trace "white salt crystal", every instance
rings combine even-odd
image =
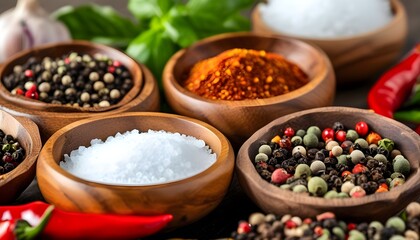
[[[105,142],[99,139],[93,139],[89,147],[82,146],[68,154],[64,154],[64,161],[60,161],[60,166],[64,169],[77,176],[86,180],[110,184],[147,185],[170,182],[184,179],[197,174],[205,170],[215,163],[216,159],[216,154],[207,146],[203,140],[177,133],[171,133],[163,131],[155,131],[151,130],[140,133],[137,129],[123,133],[118,133],[114,136],[108,137]]]
[[[260,14],[263,21],[271,28],[280,32],[303,37],[312,37],[329,38],[349,36],[360,34],[374,30],[384,26],[392,20],[393,16],[389,0],[269,0],[267,4],[260,4]]]

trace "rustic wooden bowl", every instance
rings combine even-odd
[[[131,73],[133,82],[133,86],[119,102],[108,107],[92,107],[86,108],[47,103],[37,100],[32,99],[19,95],[15,95],[10,93],[3,84],[3,81],[0,81],[0,97],[15,105],[34,110],[53,112],[95,112],[108,111],[125,105],[137,96],[143,85],[143,76],[141,67],[137,63],[137,62],[124,53],[111,47],[86,41],[75,40],[73,41],[63,42],[47,44],[20,52],[7,60],[4,64],[0,66],[0,78],[1,80],[12,73],[15,66],[24,64],[29,58],[34,57],[40,60],[45,57],[57,58],[70,53],[71,52],[76,52],[82,54],[88,54],[93,55],[97,53],[103,54],[114,60],[120,61]]]
[[[36,162],[37,158],[42,146],[38,129],[35,123],[28,119],[23,117],[14,117],[7,113],[0,110],[0,128],[7,134],[9,134],[16,138],[24,149],[26,156],[24,160],[13,170],[5,174],[0,175],[0,205],[11,203],[24,191],[34,178]]]
[[[29,107],[20,106],[8,101],[0,96],[0,109],[8,112],[16,116],[23,116],[29,118],[37,124],[40,130],[42,142],[45,142],[54,132],[70,123],[83,119],[91,117],[105,117],[114,114],[118,114],[123,112],[138,111],[159,111],[160,107],[159,98],[159,91],[156,80],[150,71],[146,66],[139,64],[139,68],[138,72],[142,74],[142,81],[143,83],[138,92],[132,100],[116,108],[105,111],[96,111],[92,112],[80,111],[76,112],[72,111],[68,111],[64,112],[60,111],[51,111],[51,108],[45,109],[33,109]]]
[[[316,47],[298,40],[252,33],[227,33],[202,40],[188,48],[179,51],[167,62],[163,74],[163,83],[167,101],[175,112],[202,120],[211,124],[224,133],[231,141],[233,145],[240,145],[258,129],[275,119],[286,114],[306,109],[331,105],[335,95],[335,77],[330,62],[324,53]],[[189,91],[182,86],[182,82],[194,64],[201,60],[212,57],[226,50],[239,47],[243,48],[261,50],[282,54],[286,58],[295,63],[309,76],[310,82],[299,89],[283,95],[262,99],[237,101],[219,100],[211,100],[197,95]]]
[[[384,117],[367,110],[344,107],[323,107],[299,112],[279,118],[259,130],[244,143],[239,152],[236,161],[236,169],[241,187],[254,202],[264,211],[279,214],[291,214],[303,217],[313,217],[323,212],[331,211],[342,218],[359,221],[374,220],[384,220],[400,211],[410,202],[417,200],[420,192],[420,173],[418,156],[420,152],[420,136],[403,124],[389,118]],[[392,138],[397,147],[410,162],[411,168],[411,173],[407,181],[403,185],[384,193],[377,193],[360,198],[334,199],[328,199],[308,196],[281,189],[261,178],[251,162],[257,152],[261,140],[268,141],[282,129],[292,126],[296,129],[317,125],[321,128],[332,126],[335,121],[340,121],[346,126],[353,126],[359,121],[364,121],[371,127],[369,128],[384,137]]]
[[[298,36],[276,31],[265,24],[260,15],[259,5],[256,6],[252,12],[251,16],[253,32],[284,36],[302,40],[316,45],[323,49],[329,57],[333,65],[337,78],[337,85],[349,85],[358,81],[365,80],[375,76],[379,72],[393,63],[400,55],[406,40],[408,30],[407,21],[407,16],[404,7],[399,0],[391,0],[394,17],[390,23],[383,27],[373,31],[349,37],[325,38],[314,38]]]
[[[37,179],[42,194],[46,200],[60,208],[71,211],[102,213],[135,214],[152,214],[169,213],[175,217],[168,227],[179,227],[195,221],[209,213],[221,202],[229,186],[232,177],[234,165],[234,152],[229,142],[223,134],[213,127],[200,121],[182,116],[160,113],[124,113],[116,115],[98,118],[85,119],[71,124],[57,131],[46,143],[39,156],[37,168]],[[63,159],[63,155],[72,151],[82,145],[89,146],[91,139],[98,138],[105,140],[109,136],[114,135],[118,132],[124,132],[133,129],[137,129],[141,131],[154,130],[163,130],[182,133],[204,140],[218,156],[216,162],[208,169],[196,175],[183,180],[168,183],[144,186],[130,186],[103,184],[84,180],[73,175],[60,167],[58,163]]]

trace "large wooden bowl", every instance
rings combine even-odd
[[[325,38],[314,38],[297,36],[275,30],[266,25],[262,19],[258,4],[251,13],[252,27],[252,31],[256,33],[262,33],[289,37],[302,40],[316,45],[323,49],[329,57],[333,65],[337,78],[337,84],[343,86],[347,86],[359,81],[365,80],[370,78],[393,63],[400,55],[406,40],[408,30],[407,17],[404,7],[399,0],[391,0],[394,17],[390,23],[383,27],[373,31],[349,37]]]
[[[160,107],[159,102],[159,92],[156,80],[150,71],[143,65],[138,63],[123,53],[115,49],[105,46],[82,41],[76,41],[74,42],[67,42],[49,45],[26,52],[17,55],[0,67],[0,78],[7,75],[12,70],[14,65],[23,63],[28,58],[34,54],[37,56],[60,56],[71,51],[78,51],[93,54],[98,52],[105,54],[113,59],[121,61],[130,71],[134,80],[134,87],[130,90],[122,101],[115,105],[104,108],[92,108],[86,111],[82,108],[69,107],[46,103],[25,98],[21,96],[13,95],[0,83],[0,109],[17,116],[22,116],[32,119],[39,127],[43,143],[57,130],[72,122],[90,117],[100,116],[104,117],[113,114],[132,111],[159,111]]]
[[[236,169],[241,187],[254,202],[264,211],[279,214],[291,214],[303,217],[313,217],[323,212],[332,211],[342,218],[359,221],[374,220],[384,220],[400,211],[410,202],[417,200],[420,192],[420,172],[419,168],[420,136],[405,125],[367,110],[343,107],[323,107],[299,112],[279,118],[260,129],[245,142],[239,151],[236,162]],[[360,198],[334,199],[328,199],[308,196],[281,189],[266,181],[258,174],[251,160],[255,157],[261,140],[268,141],[281,130],[292,125],[295,129],[306,128],[313,125],[317,125],[322,129],[326,127],[331,127],[335,121],[340,121],[346,126],[353,126],[359,121],[365,121],[370,127],[374,131],[393,140],[398,148],[409,161],[411,166],[411,173],[407,180],[404,184],[384,193],[377,193]]]
[[[59,130],[47,141],[40,154],[37,167],[37,179],[42,194],[46,200],[60,208],[71,211],[99,213],[142,214],[147,215],[165,213],[173,214],[174,218],[169,227],[179,227],[195,221],[206,215],[220,203],[224,196],[231,181],[234,165],[234,154],[233,149],[225,136],[212,126],[197,120],[181,116],[161,113],[125,113],[117,115],[99,118],[90,118],[73,123]],[[72,151],[82,145],[89,146],[91,139],[98,138],[105,140],[109,136],[114,135],[118,132],[124,132],[133,129],[137,129],[141,131],[154,130],[163,130],[182,133],[204,140],[217,155],[217,160],[210,168],[198,174],[183,180],[168,183],[144,186],[130,186],[103,184],[84,180],[73,175],[60,167],[58,163],[63,159],[63,155]]]
[[[306,109],[331,105],[335,95],[335,77],[329,60],[323,52],[318,48],[298,40],[250,33],[227,33],[202,40],[188,48],[179,51],[167,62],[163,74],[163,83],[167,101],[175,112],[202,120],[211,124],[224,133],[231,141],[233,145],[239,146],[258,129],[275,119],[286,114]],[[280,54],[289,60],[297,64],[309,76],[310,82],[299,89],[283,95],[262,99],[237,101],[217,100],[211,100],[194,94],[183,87],[182,83],[193,65],[199,61],[215,56],[224,51],[233,48],[243,48],[261,50]]]
[[[0,128],[7,134],[9,134],[16,138],[25,151],[26,157],[17,167],[10,172],[0,175],[0,204],[10,204],[27,188],[35,176],[35,164],[42,145],[38,129],[35,123],[28,119],[23,117],[14,117],[7,113],[0,110]]]

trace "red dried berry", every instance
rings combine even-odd
[[[287,220],[285,224],[286,228],[291,229],[296,228],[298,226],[294,221],[290,220]]]
[[[335,139],[340,142],[344,142],[346,139],[346,132],[344,130],[340,130],[336,132],[335,135]]]
[[[32,70],[28,69],[27,70],[26,69],[24,73],[25,77],[26,77],[30,78],[34,76],[32,75],[34,75]]]
[[[238,226],[237,232],[240,234],[247,233],[249,233],[251,231],[251,227],[249,223],[245,221],[241,221]]]
[[[348,231],[350,231],[356,229],[357,225],[354,223],[348,223],[347,226]]]
[[[331,139],[333,140],[334,138],[334,130],[331,128],[325,128],[322,132],[322,139],[326,142]]]
[[[359,121],[361,122],[356,123],[355,130],[358,134],[359,136],[363,137],[367,135],[369,131],[369,128],[367,123],[363,121]]]
[[[291,138],[295,135],[295,132],[293,128],[289,127],[284,130],[284,135],[285,135]]]
[[[24,95],[25,94],[23,90],[19,88],[17,89],[16,90],[16,94],[19,95]]]
[[[364,173],[368,171],[369,171],[367,167],[361,164],[356,164],[352,170],[352,173],[355,174],[360,173]]]
[[[67,56],[64,60],[65,64],[69,64],[70,62],[70,60]]]
[[[113,66],[109,66],[108,69],[109,74],[110,73],[114,73],[115,71],[115,67]]]
[[[112,65],[115,67],[120,67],[121,66],[121,62],[120,62],[116,60],[114,60]]]
[[[271,182],[277,184],[282,184],[286,182],[289,177],[291,177],[291,175],[287,173],[287,171],[286,170],[282,168],[278,168],[272,173],[271,178]]]

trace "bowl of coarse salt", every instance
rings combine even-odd
[[[252,12],[252,31],[258,33],[267,33],[295,38],[315,44],[325,51],[332,63],[337,77],[337,84],[342,85],[349,85],[354,82],[368,79],[390,65],[399,57],[405,43],[408,29],[406,12],[399,0],[384,1],[380,0],[367,1],[359,0],[336,1],[332,0],[299,1],[277,0],[271,0],[257,5]]]
[[[214,127],[197,120],[182,116],[160,113],[124,113],[117,115],[81,120],[60,129],[47,141],[39,156],[37,168],[37,177],[41,192],[46,200],[60,208],[71,211],[99,213],[135,214],[150,215],[168,213],[175,216],[168,228],[179,227],[193,222],[206,215],[218,205],[224,197],[232,178],[234,163],[234,152],[227,138]]]

